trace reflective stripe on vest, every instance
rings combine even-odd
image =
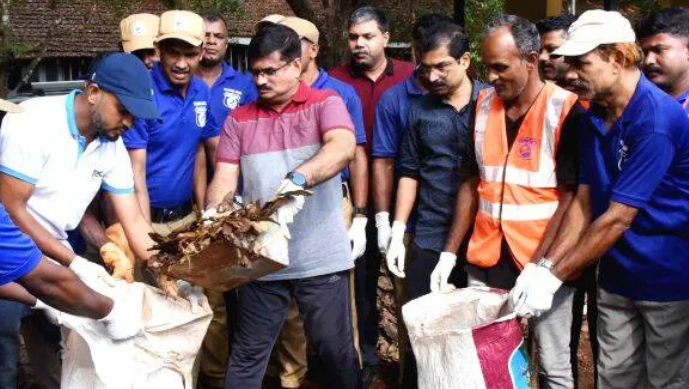
[[[494,89],[483,90],[479,96],[475,124],[475,146],[481,181],[479,185],[479,213],[469,246],[468,257],[469,262],[482,267],[491,267],[499,261],[503,236],[520,268],[528,262],[538,246],[550,219],[557,209],[559,196],[555,166],[562,123],[577,100],[576,95],[547,82],[544,88],[536,99],[524,118],[512,147],[507,145],[504,103],[495,95]]]

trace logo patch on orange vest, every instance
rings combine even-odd
[[[522,137],[518,139],[519,145],[518,150],[520,158],[524,160],[530,160],[532,157],[533,149],[536,144],[535,139],[530,137]]]

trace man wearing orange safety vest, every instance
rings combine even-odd
[[[453,224],[440,260],[431,277],[431,290],[449,290],[447,279],[456,261],[456,254],[469,230],[473,227],[468,247],[466,270],[470,286],[484,286],[511,289],[520,273],[532,269],[553,240],[565,212],[571,202],[577,182],[578,149],[577,128],[584,111],[577,103],[576,95],[540,78],[538,67],[540,41],[537,29],[531,22],[513,15],[499,15],[487,25],[482,45],[483,62],[492,88],[482,91],[478,97],[472,143],[469,155],[465,156],[467,174],[475,177],[462,184],[457,199]],[[574,388],[569,353],[569,330],[571,326],[573,287],[562,286],[555,297],[552,310],[533,321],[531,327],[538,342],[540,388]]]

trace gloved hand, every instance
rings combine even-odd
[[[46,316],[51,323],[58,326],[63,322],[61,320],[62,312],[56,309],[51,307],[43,302],[39,299],[37,299],[36,304],[31,308],[34,310],[42,311]]]
[[[185,298],[189,301],[191,308],[191,313],[196,313],[197,309],[201,307],[201,303],[200,302],[203,296],[203,290],[201,287],[195,286],[186,281],[182,280],[178,280],[177,283],[178,293],[177,291],[179,297]]]
[[[430,283],[430,288],[432,292],[450,293],[456,289],[456,287],[448,282],[450,275],[456,264],[457,255],[450,252],[441,252],[438,263],[431,274]]]
[[[542,266],[538,266],[529,273],[525,281],[523,301],[519,305],[514,308],[517,315],[526,318],[537,317],[551,308],[553,297],[556,292],[562,284],[562,281],[557,278],[550,270]]]
[[[280,225],[284,235],[289,239],[292,238],[287,225],[293,222],[295,216],[303,207],[305,200],[304,195],[292,195],[290,201],[281,207],[276,211],[277,221]],[[281,195],[285,193],[296,191],[304,190],[304,188],[295,184],[289,179],[283,179],[275,195]]]
[[[533,272],[537,267],[537,265],[533,263],[528,263],[524,268],[518,277],[516,281],[515,285],[510,292],[509,295],[511,305],[513,308],[519,306],[523,301],[526,284],[528,279]]]
[[[375,216],[376,225],[377,231],[377,240],[378,248],[381,254],[385,255],[387,253],[388,247],[390,243],[391,233],[391,227],[388,212],[378,212]]]
[[[109,242],[100,247],[100,254],[105,264],[113,270],[113,277],[117,279],[122,279],[130,283],[134,281],[134,264],[126,254],[113,242]]]
[[[144,331],[142,318],[143,300],[143,294],[129,293],[131,288],[113,288],[108,295],[113,301],[113,307],[109,314],[97,322],[103,323],[106,331],[111,339],[119,341],[129,339],[137,336]]]
[[[80,256],[76,256],[71,263],[69,267],[84,283],[92,289],[102,294],[107,294],[107,290],[117,284],[117,281],[101,266],[91,262]]]
[[[388,246],[386,257],[387,266],[390,272],[400,278],[406,277],[404,271],[405,265],[406,248],[404,245],[404,235],[406,228],[406,224],[399,221],[395,221],[392,226],[391,231],[391,235],[389,247]]]
[[[352,223],[348,232],[348,237],[352,245],[352,258],[355,260],[361,257],[365,253],[367,239],[366,238],[366,232],[367,218],[364,216],[357,216],[353,218]]]
[[[212,218],[216,216],[218,212],[217,213],[217,208],[209,208],[202,212],[201,219],[202,221],[204,226],[212,223]]]

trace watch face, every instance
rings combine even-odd
[[[298,185],[304,187],[306,184],[306,178],[303,174],[296,172],[292,172],[290,178],[295,185]]]

